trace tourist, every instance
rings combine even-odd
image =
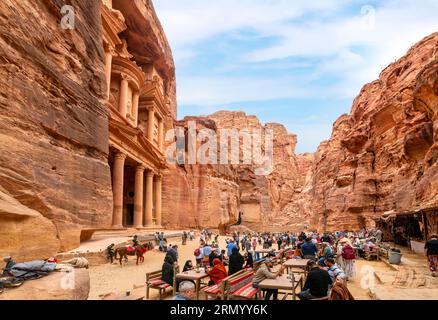
[[[263,281],[267,279],[275,279],[283,273],[285,268],[283,264],[275,274],[272,270],[273,264],[273,260],[269,258],[261,260],[256,268],[257,269],[253,278],[253,287],[257,289],[259,288],[259,284]],[[278,300],[278,289],[268,289],[262,291],[265,291],[265,300],[270,300],[271,296],[272,296],[274,300]]]
[[[3,256],[3,260],[6,264],[2,272],[2,276],[7,277],[12,275],[10,273],[13,267],[16,263],[15,262],[12,258],[11,256],[5,256],[4,258]]]
[[[319,262],[321,262],[323,263],[325,259],[329,258],[334,256],[333,250],[329,244],[330,243],[324,242],[322,244],[322,250],[320,256]]]
[[[315,260],[316,256],[317,252],[318,254],[318,249],[314,243],[312,242],[312,238],[308,237],[306,240],[301,246],[301,250],[303,255],[303,258],[306,259]]]
[[[257,237],[254,236],[252,239],[252,249],[254,252],[257,248],[257,242],[258,244],[257,239]]]
[[[282,242],[283,242],[281,237],[278,237],[277,242],[278,250],[282,249],[281,248]]]
[[[232,250],[232,254],[229,257],[229,275],[232,275],[238,272],[243,269],[244,262],[244,257],[239,253],[239,249],[236,247],[235,246]]]
[[[195,249],[194,254],[196,260],[196,264],[197,266],[201,266],[202,262],[203,254],[201,248],[202,247],[197,247],[199,248]]]
[[[178,249],[178,245],[173,245],[175,246],[170,246],[170,247],[169,251],[174,254],[175,260],[178,261],[179,257]]]
[[[203,257],[208,257],[211,253],[213,251],[211,246],[207,243],[206,243],[202,249],[203,255]]]
[[[332,283],[334,283],[338,280],[346,280],[346,275],[344,271],[337,265],[334,258],[328,258],[324,260],[325,267],[326,265],[328,269],[327,270],[332,280]]]
[[[213,268],[207,270],[207,273],[210,277],[210,281],[208,285],[210,286],[213,285],[218,284],[224,279],[228,276],[225,266],[223,264],[220,259],[216,258],[213,261]]]
[[[355,251],[351,244],[350,240],[348,238],[344,238],[339,241],[338,248],[338,254],[342,257],[340,260],[341,263],[339,265],[346,275],[346,279],[347,281],[355,277],[355,261],[356,257],[355,255]]]
[[[324,242],[329,243],[331,242],[330,236],[325,232],[324,231],[322,238],[321,236],[321,240],[324,244]]]
[[[254,264],[253,257],[253,256],[251,252],[250,251],[246,251],[245,255],[244,257],[246,262],[245,265],[244,269],[245,268],[253,268],[253,262]]]
[[[187,260],[183,268],[183,272],[187,272],[193,270],[194,268],[193,264],[191,260]]]
[[[318,299],[323,298],[328,296],[329,287],[332,283],[332,279],[327,271],[322,269],[317,265],[315,261],[310,260],[307,266],[310,271],[309,272],[302,292],[298,295],[301,300],[307,300]]]
[[[166,239],[165,239],[161,237],[160,236],[159,245],[159,249],[160,251],[165,253],[166,251],[167,253],[167,248]]]
[[[428,259],[430,271],[432,272],[432,276],[435,277],[437,276],[438,252],[438,235],[434,234],[430,237],[430,239],[425,245],[426,254]]]
[[[195,288],[195,284],[191,282],[187,281],[184,281],[179,284],[179,291],[177,295],[172,299],[175,300],[193,300],[195,296],[196,293]]]
[[[159,246],[160,239],[159,232],[155,232],[154,237],[156,245]]]
[[[227,247],[226,245],[227,253],[228,257],[230,257],[232,253],[234,248],[237,248],[236,243],[235,245],[234,240],[232,240],[227,242]]]
[[[182,235],[182,245],[186,245],[186,242],[188,237],[186,231],[184,231]]]
[[[215,247],[214,250],[212,250],[209,256],[209,265],[212,266],[213,266],[214,259],[219,258],[219,255],[218,255]]]
[[[171,253],[167,253],[165,257],[164,262],[162,268],[162,275],[161,280],[165,282],[172,287],[174,286],[173,282],[174,276],[174,270],[176,266],[176,261]]]
[[[133,239],[132,240],[132,247],[135,248],[136,248],[140,245],[138,239],[137,235],[134,235]]]
[[[111,245],[107,247],[107,258],[110,262],[112,265],[114,258],[115,252],[114,248],[115,244],[111,244]]]
[[[223,249],[222,249],[218,258],[220,259],[225,266],[228,266],[228,262],[229,260],[226,255],[225,253],[227,252]]]

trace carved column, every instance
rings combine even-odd
[[[153,226],[153,182],[154,174],[151,170],[147,173],[146,182],[146,203],[145,218],[145,222],[146,226]]]
[[[124,118],[126,118],[127,111],[128,93],[129,84],[128,80],[128,76],[124,74],[121,74],[120,92],[119,105],[119,111]]]
[[[147,136],[148,138],[152,143],[153,139],[154,127],[154,123],[155,113],[153,107],[150,107],[148,110],[148,129]]]
[[[112,62],[112,58],[113,56],[111,50],[108,45],[108,51],[105,51],[105,74],[107,82],[107,99],[109,99],[110,95],[111,78]]]
[[[144,176],[144,172],[145,168],[143,165],[139,165],[136,169],[135,180],[135,185],[134,208],[134,227],[137,228],[141,228],[143,225],[143,192]]]
[[[158,123],[158,147],[160,151],[163,151],[164,133],[164,123],[163,119],[160,119]]]
[[[135,93],[134,91],[132,105],[133,109],[134,125],[137,129],[138,125],[138,116],[139,98],[139,93],[137,90]]]
[[[113,210],[113,219],[112,226],[115,228],[123,228],[123,195],[124,173],[124,167],[126,155],[120,152],[116,154],[113,166],[113,201],[114,205]]]
[[[156,177],[155,186],[156,193],[155,198],[155,206],[156,224],[157,226],[161,226],[162,222],[162,214],[161,210],[162,206],[162,179],[161,175]]]

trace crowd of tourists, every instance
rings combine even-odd
[[[307,276],[302,290],[298,295],[300,299],[309,300],[326,298],[330,295],[334,299],[349,300],[354,299],[348,290],[348,282],[356,277],[355,260],[379,245],[382,241],[382,231],[378,229],[370,231],[322,233],[311,232],[291,233],[287,232],[279,233],[245,233],[235,232],[226,239],[224,248],[220,246],[217,235],[207,230],[202,230],[199,245],[193,253],[194,259],[185,263],[183,272],[204,266],[210,280],[209,285],[218,284],[224,279],[246,268],[254,270],[253,287],[258,288],[259,284],[266,279],[275,279],[285,273],[285,265],[280,263],[286,258],[286,253],[292,251],[293,255],[287,258],[296,259],[308,259]],[[436,275],[438,238],[433,235],[425,247],[432,274]],[[174,266],[178,263],[174,253],[167,253],[163,267],[163,278],[169,285],[173,286],[173,278]],[[179,294],[175,299],[190,299],[195,287],[193,282],[183,281],[178,283]],[[278,299],[278,289],[263,290],[265,300]],[[262,257],[255,252],[260,249],[273,249]],[[274,271],[276,264],[280,266]],[[188,291],[188,296],[183,293]]]

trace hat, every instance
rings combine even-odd
[[[8,261],[12,259],[12,257],[10,256],[4,256],[3,259],[3,261],[7,262]]]

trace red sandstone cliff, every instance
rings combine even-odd
[[[106,107],[104,103],[105,96],[104,61],[102,45],[98,46],[102,41],[100,13],[100,1],[70,1],[75,8],[76,26],[74,30],[63,30],[60,26],[62,1],[0,1],[0,76],[1,81],[0,106],[0,185],[3,200],[0,212],[0,254],[13,254],[16,259],[42,257],[55,253],[60,249],[78,246],[81,229],[96,226],[104,226],[110,223],[112,203],[110,171],[107,163],[108,143],[108,120]]]
[[[341,116],[335,123],[330,140],[322,143],[315,156],[310,194],[312,199],[313,225],[323,229],[331,229],[343,227],[357,228],[372,224],[370,219],[390,210],[403,211],[438,206],[438,33],[434,33],[413,46],[406,55],[383,71],[378,80],[364,86],[360,94],[355,100],[350,114]]]
[[[176,124],[187,131],[189,121],[196,121],[198,132],[205,128],[209,128],[217,134],[218,153],[220,154],[220,135],[222,129],[250,130],[248,131],[271,129],[274,135],[273,146],[273,165],[272,172],[267,175],[258,175],[256,170],[262,166],[254,164],[248,165],[243,164],[244,145],[241,138],[240,142],[239,155],[240,164],[200,165],[202,164],[175,166],[166,173],[163,180],[163,220],[166,226],[218,228],[222,224],[230,225],[237,222],[239,211],[243,212],[242,221],[243,225],[253,230],[261,230],[300,229],[308,223],[301,213],[306,204],[301,195],[306,179],[306,174],[309,170],[312,156],[295,156],[296,136],[289,134],[283,126],[278,124],[270,124],[262,125],[255,116],[249,116],[242,112],[232,112],[222,111],[206,117],[188,117]],[[264,135],[261,136],[263,155],[265,151]],[[202,143],[198,142],[198,149]]]

